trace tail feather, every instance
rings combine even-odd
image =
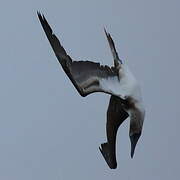
[[[117,164],[115,154],[114,156],[110,149],[108,145],[108,143],[104,143],[100,145],[102,146],[100,147],[99,148],[99,149],[104,158],[108,165],[111,169],[116,169],[117,168]]]

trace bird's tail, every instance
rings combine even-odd
[[[116,169],[117,168],[117,164],[115,155],[113,155],[113,153],[110,148],[108,143],[104,143],[100,145],[102,146],[100,147],[99,148],[99,149],[108,165],[111,169]]]

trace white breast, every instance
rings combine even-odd
[[[141,98],[141,94],[139,85],[136,80],[132,73],[130,71],[127,65],[122,65],[122,66],[119,72],[119,80],[118,77],[110,77],[107,79],[102,79],[100,82],[101,87],[112,94],[113,94],[122,98],[125,99],[125,97],[130,96],[139,101]]]
[[[122,92],[124,96],[130,96],[138,100],[138,99],[142,97],[141,96],[140,87],[137,81],[132,73],[129,69],[127,65],[123,65],[119,73],[119,75],[121,78],[120,82],[121,92]]]

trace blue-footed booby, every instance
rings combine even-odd
[[[120,59],[116,50],[115,45],[112,38],[110,34],[104,29],[113,57],[114,61],[114,65],[112,67],[100,65],[101,64],[89,61],[76,61],[71,58],[61,44],[59,40],[52,30],[45,17],[38,12],[37,12],[39,20],[57,58],[59,62],[66,74],[69,78],[80,95],[84,97],[92,93],[99,92],[107,93],[111,95],[109,104],[107,112],[107,121],[106,126],[107,138],[107,142],[103,143],[99,148],[104,158],[108,165],[111,169],[115,169],[117,167],[116,154],[116,137],[119,126],[123,123],[123,121],[130,117],[130,125],[129,134],[131,145],[131,158],[133,157],[136,145],[140,136],[141,136],[144,118],[145,116],[145,111],[143,103],[139,84],[131,72],[126,64]]]

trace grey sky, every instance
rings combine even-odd
[[[130,180],[134,179],[143,180],[167,180],[180,178],[179,171],[179,154],[180,150],[178,129],[180,125],[179,118],[179,94],[180,90],[179,79],[180,55],[179,50],[180,38],[179,34],[180,30],[179,11],[180,4],[178,0],[153,0],[149,1],[139,0],[134,1],[126,0],[99,0],[86,1],[82,0],[71,1],[67,0],[33,0],[29,1],[19,0],[14,1],[6,0],[1,3],[0,12],[1,32],[0,49],[0,81],[1,85],[0,94],[0,179],[5,180],[58,180],[81,179],[91,180],[95,179]],[[123,60],[128,62],[129,66],[140,82],[146,107],[146,117],[142,136],[137,146],[134,159],[130,159],[130,143],[128,135],[129,129],[129,120],[124,123],[119,130],[117,141],[117,152],[118,170],[109,170],[97,147],[106,140],[105,132],[106,112],[109,99],[108,95],[97,93],[84,98],[80,97],[60,67],[54,55],[36,16],[37,9],[46,15],[47,19],[69,54],[76,59],[99,61],[103,64],[113,64],[109,48],[103,30],[104,25],[114,38],[119,55]]]

